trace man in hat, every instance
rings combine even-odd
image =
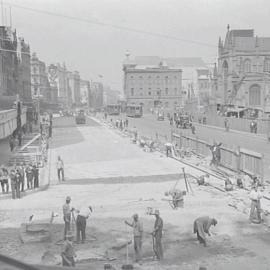
[[[60,156],[58,156],[57,165],[57,170],[58,180],[60,183],[61,179],[62,181],[66,180],[64,178],[64,163]]]
[[[71,197],[69,196],[66,197],[66,202],[63,206],[63,218],[65,223],[64,234],[64,241],[66,238],[67,232],[71,231],[70,230],[71,218],[71,213],[74,209],[70,207]]]
[[[159,210],[155,210],[154,214],[156,219],[155,221],[154,228],[153,233],[152,231],[153,241],[153,247],[155,255],[157,259],[158,260],[162,260],[163,258],[162,238],[163,222],[162,217],[161,219]]]
[[[86,232],[85,234],[86,228],[86,222],[90,215],[91,215],[92,211],[92,207],[90,206],[83,208],[77,211],[78,213],[76,220],[77,236],[77,243],[79,243],[81,238],[82,242],[83,243],[84,243],[86,238]]]
[[[134,214],[133,217],[133,221],[134,222],[130,223],[127,221],[124,223],[133,228],[134,240],[135,260],[136,262],[140,262],[141,260],[142,241],[143,233],[143,225],[141,221],[139,221],[139,217],[138,214]]]
[[[194,222],[194,233],[197,233],[197,238],[201,244],[203,244],[206,248],[206,237],[205,233],[211,236],[209,230],[212,225],[216,226],[217,222],[217,220],[213,218],[211,218],[207,216],[197,218]]]
[[[257,184],[253,184],[252,189],[249,196],[251,201],[251,205],[250,216],[249,218],[250,222],[257,223],[261,223],[261,205],[260,201],[262,197],[263,197],[261,193],[258,189],[258,185]]]
[[[75,262],[74,258],[76,257],[76,254],[74,250],[73,241],[72,243],[73,236],[72,232],[69,231],[65,236],[66,240],[64,242],[63,246],[63,250],[61,254],[62,260],[62,266],[75,267]]]

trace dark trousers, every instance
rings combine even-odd
[[[205,247],[206,246],[206,242],[205,239],[203,239],[199,234],[197,230],[197,238],[202,245],[203,243]]]
[[[8,193],[9,192],[9,188],[8,179],[3,179],[2,181],[1,179],[1,184],[2,192],[4,193]]]
[[[67,259],[71,262],[71,266],[70,264],[63,256],[62,258],[62,266],[73,267],[75,267],[75,261],[73,257],[67,257]]]
[[[78,215],[76,220],[77,234],[77,241],[79,242],[81,238],[82,242],[84,242],[86,238],[85,229],[86,231],[86,218],[82,216]]]
[[[61,180],[64,181],[64,169],[62,168],[58,169],[57,168],[58,180],[61,181]]]
[[[155,236],[153,239],[154,243],[153,244],[154,251],[157,259],[160,260],[164,259],[163,258],[163,252],[162,241],[162,237],[158,236]]]
[[[34,177],[34,188],[38,188],[39,186],[39,177],[40,176],[36,175]]]
[[[15,190],[16,198],[20,198],[21,197],[20,190],[20,182],[17,182],[15,186]]]

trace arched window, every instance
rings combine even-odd
[[[249,90],[249,105],[253,106],[257,106],[261,105],[261,90],[259,85],[255,84],[256,85],[252,85]]]
[[[264,64],[264,71],[266,72],[270,72],[270,59],[265,59]]]
[[[244,72],[251,72],[251,60],[250,59],[246,59],[244,62]]]

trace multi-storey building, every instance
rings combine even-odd
[[[69,81],[69,85],[71,92],[71,102],[73,106],[81,105],[80,104],[80,75],[78,71],[73,71],[75,72],[69,72],[69,76],[68,77]]]
[[[0,60],[0,96],[10,97],[18,95],[21,100],[25,102],[31,101],[31,82],[30,59],[30,48],[28,44],[26,44],[23,38],[18,38],[16,31],[12,31],[11,27],[0,26],[0,43],[1,47]]]
[[[57,102],[57,92],[55,88],[54,89],[50,87],[46,65],[43,61],[39,60],[36,54],[37,53],[33,53],[31,59],[31,82],[32,96],[35,97],[39,97],[43,102],[51,104],[56,104]]]
[[[128,58],[124,63],[123,67],[124,75],[124,92],[127,103],[139,104],[143,105],[144,109],[148,109],[156,107],[173,108],[178,105],[182,104],[182,70],[179,68],[173,68],[167,65],[166,62],[162,61],[158,64],[151,65],[151,63],[144,65],[139,65],[134,61],[130,61]]]
[[[202,105],[209,105],[210,98],[211,94],[211,82],[210,73],[209,69],[205,68],[203,69],[197,69],[197,87],[199,99],[199,104]]]
[[[89,103],[89,97],[90,83],[88,80],[82,80],[81,78],[80,83],[80,104],[84,105],[88,105]]]
[[[217,82],[215,91],[212,93],[214,94],[218,105],[225,105],[243,108],[248,108],[259,111],[262,113],[270,113],[270,37],[258,37],[254,35],[254,30],[251,29],[231,30],[228,25],[227,32],[224,42],[223,42],[220,37],[218,47],[218,66],[216,74],[213,79]]]
[[[90,83],[89,96],[89,107],[95,109],[101,109],[103,106],[103,84],[100,82],[92,82]]]

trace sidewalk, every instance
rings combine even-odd
[[[252,138],[259,138],[264,140],[267,141],[267,135],[265,134],[252,133],[243,131],[241,131],[233,129],[228,129],[230,130],[225,132],[239,134],[246,136],[248,136]],[[225,126],[224,128],[217,126],[210,125],[198,123],[199,122],[194,122],[192,123],[196,126],[195,127],[199,126],[201,127],[205,127],[222,131],[225,131]]]

